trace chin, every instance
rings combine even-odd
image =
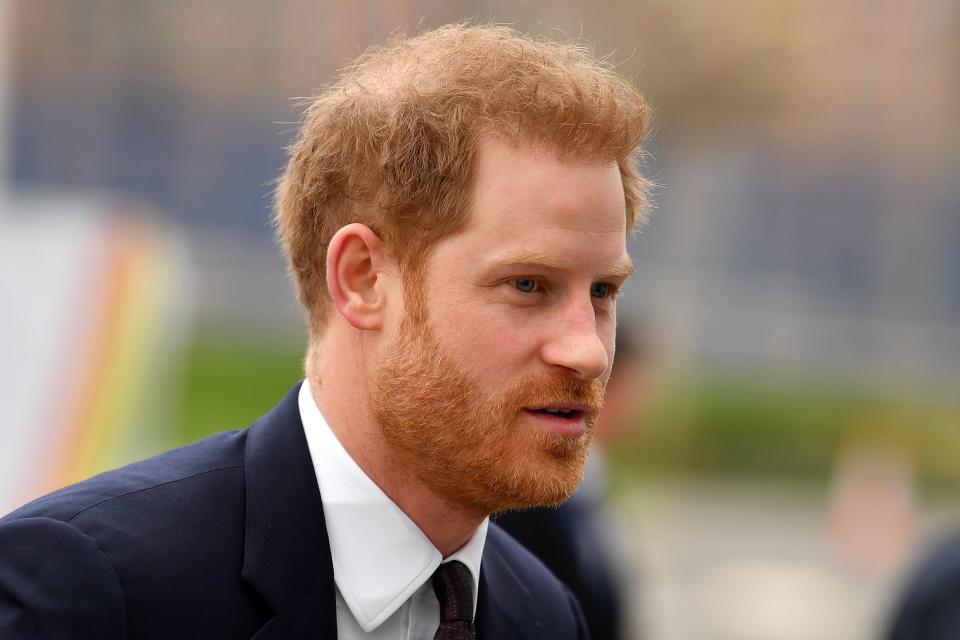
[[[495,496],[489,512],[493,512],[541,507],[554,507],[563,503],[576,491],[583,477],[587,448],[585,444],[574,451],[564,451],[564,455],[558,457],[554,451],[544,451],[538,461],[531,462],[528,457],[513,468],[512,472],[498,474],[501,481],[493,483],[492,490],[499,487],[500,491],[491,491]]]

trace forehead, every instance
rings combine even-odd
[[[626,217],[623,187],[619,169],[615,162],[601,163],[574,157],[562,157],[545,148],[513,145],[500,138],[489,137],[481,141],[471,195],[469,218],[459,236],[462,241],[485,254],[526,252],[556,254],[557,260],[575,257],[591,262],[623,261],[625,255]]]

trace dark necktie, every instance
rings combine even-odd
[[[475,640],[476,634],[473,619],[473,580],[468,568],[460,561],[452,561],[440,565],[434,573],[432,579],[433,587],[440,605],[440,624],[433,640]]]

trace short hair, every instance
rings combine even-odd
[[[314,336],[324,328],[330,304],[325,279],[326,248],[335,232],[352,221],[366,224],[380,236],[405,275],[418,270],[433,243],[458,229],[466,219],[480,136],[494,135],[598,162],[617,162],[622,179],[628,230],[646,217],[649,183],[639,172],[642,142],[649,128],[650,109],[637,90],[579,44],[536,40],[507,27],[454,24],[369,49],[310,102],[298,137],[289,150],[289,162],[279,181],[274,204],[275,225]]]

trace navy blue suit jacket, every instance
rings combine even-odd
[[[336,639],[335,584],[321,501],[298,410],[296,386],[272,412],[245,430],[222,433],[136,464],[110,471],[37,500],[0,519],[0,639],[161,639]],[[588,637],[580,609],[568,590],[538,561],[495,525],[491,524],[482,560],[476,620],[479,639],[494,640],[513,638],[559,640]]]
[[[942,544],[924,561],[908,586],[897,609],[887,636],[888,640],[955,640],[960,637],[960,536],[956,536]]]

